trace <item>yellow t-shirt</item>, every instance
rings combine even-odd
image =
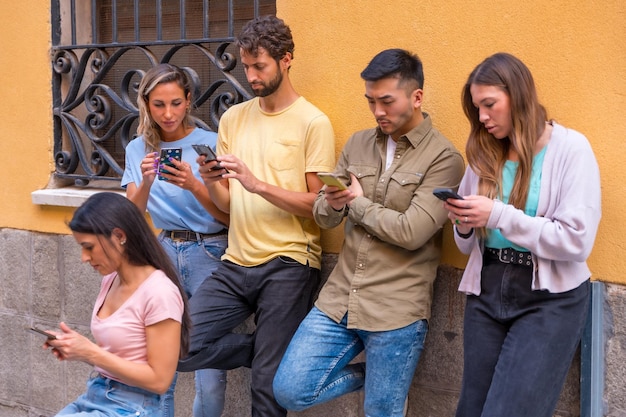
[[[301,96],[289,107],[277,113],[268,113],[261,111],[258,97],[233,106],[221,117],[218,132],[217,154],[232,154],[241,159],[258,179],[287,190],[307,192],[306,172],[332,171],[335,163],[334,133],[328,117]],[[275,206],[259,195],[247,192],[237,180],[230,180],[230,211],[229,244],[223,259],[245,266],[255,266],[265,263],[278,256],[286,256],[311,267],[320,268],[321,258],[320,231],[313,219],[298,217]]]

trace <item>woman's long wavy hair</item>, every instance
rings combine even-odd
[[[181,68],[171,64],[163,63],[152,68],[146,72],[141,81],[138,90],[137,103],[139,111],[139,121],[137,131],[138,135],[143,135],[144,141],[146,145],[146,152],[151,152],[158,151],[162,140],[160,127],[154,120],[151,115],[149,109],[149,96],[156,86],[160,84],[174,82],[184,91],[184,96],[192,103],[192,87],[190,79]],[[183,123],[187,126],[192,126],[193,122],[190,116],[190,109],[188,108],[187,114]]]
[[[184,303],[180,343],[181,347],[180,357],[186,356],[189,346],[189,336],[191,321],[188,309],[186,294],[180,282],[178,273],[141,212],[130,200],[116,193],[108,192],[100,192],[89,197],[75,212],[69,224],[69,228],[75,232],[95,235],[110,242],[115,228],[122,230],[126,233],[126,241],[124,245],[124,256],[130,264],[138,266],[149,265],[164,272],[167,277],[177,286]]]
[[[535,85],[530,71],[518,58],[506,53],[497,53],[487,58],[472,71],[464,87],[462,95],[462,103],[465,114],[472,126],[466,146],[467,162],[479,177],[478,194],[493,198],[499,198],[502,194],[502,170],[511,145],[518,155],[519,164],[508,203],[519,209],[524,209],[528,195],[534,150],[534,146],[544,131],[547,115],[545,108],[539,103]],[[470,89],[472,84],[498,87],[509,96],[512,130],[508,138],[498,140],[488,132],[480,121],[478,109],[473,104]]]

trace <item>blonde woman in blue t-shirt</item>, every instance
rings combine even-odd
[[[137,101],[139,112],[138,138],[131,141],[126,148],[126,163],[122,183],[126,189],[128,198],[143,211],[147,210],[156,228],[161,229],[159,240],[177,269],[187,296],[191,298],[202,282],[218,265],[227,245],[227,225],[230,217],[218,209],[211,200],[198,171],[198,165],[195,161],[198,155],[191,145],[202,144],[215,148],[216,134],[194,126],[190,117],[192,100],[190,79],[183,70],[171,64],[160,64],[146,72],[140,83]],[[195,376],[196,392],[193,409],[193,417],[219,417],[223,411],[226,382],[226,371],[211,369],[197,371]],[[162,148],[179,148],[182,152],[182,159],[169,161],[173,166],[167,167],[165,173],[159,158]],[[165,416],[174,417],[174,383],[162,402]]]

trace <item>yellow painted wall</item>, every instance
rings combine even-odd
[[[58,208],[43,208],[32,205],[30,191],[45,188],[54,169],[52,158],[52,121],[50,51],[50,2],[43,0],[20,2],[1,0],[0,27],[0,117],[2,121],[0,131],[0,141],[3,151],[0,166],[0,227],[47,231],[67,231],[63,223],[59,221]]]
[[[622,0],[588,1],[475,1],[289,0],[277,0],[277,12],[292,28],[296,45],[292,77],[297,90],[329,115],[335,128],[338,153],[352,132],[375,125],[364,98],[364,86],[359,74],[372,57],[382,49],[396,47],[412,50],[422,58],[425,68],[425,111],[430,113],[436,126],[463,151],[468,127],[460,106],[460,90],[469,72],[485,57],[495,52],[504,51],[517,55],[531,68],[538,86],[540,97],[550,116],[566,126],[581,131],[591,141],[601,168],[603,197],[603,217],[597,242],[589,262],[595,279],[626,284],[625,217],[626,142],[623,138],[626,126],[626,4]],[[4,150],[0,173],[0,227],[66,234],[65,220],[71,216],[72,209],[34,206],[29,192],[45,187],[53,170],[49,48],[50,44],[50,2],[46,0],[10,3],[0,0],[0,5],[6,5],[0,19],[0,112],[3,122],[0,138]],[[463,267],[465,260],[456,249],[446,227],[444,262]],[[339,248],[342,233],[334,231],[323,236],[325,249],[336,252]]]
[[[626,139],[626,4],[621,0],[610,0],[601,2],[564,0],[552,1],[531,0],[522,2],[502,1],[377,0],[331,1],[307,0],[277,0],[278,15],[289,23],[294,33],[296,47],[292,75],[296,88],[329,115],[335,129],[339,149],[355,130],[375,126],[364,96],[364,86],[359,74],[373,56],[382,49],[399,47],[411,50],[423,59],[425,74],[425,111],[430,113],[436,126],[463,151],[468,127],[460,105],[461,88],[472,69],[488,55],[502,50],[520,57],[530,68],[538,86],[540,97],[550,116],[566,126],[583,132],[590,139],[601,168],[603,196],[603,217],[597,242],[589,262],[595,279],[626,283],[626,257],[621,255],[626,247],[626,224],[624,212],[626,205]],[[444,262],[462,267],[466,259],[456,251],[449,225],[445,234]],[[337,251],[341,235],[325,234],[325,248]]]

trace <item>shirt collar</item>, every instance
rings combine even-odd
[[[407,140],[414,148],[418,146],[421,141],[428,135],[432,128],[432,121],[430,117],[426,112],[422,112],[424,119],[419,125],[415,127],[404,135],[402,137],[406,138]],[[384,140],[389,136],[381,131],[378,126],[376,129],[376,140],[379,142],[384,143]]]

